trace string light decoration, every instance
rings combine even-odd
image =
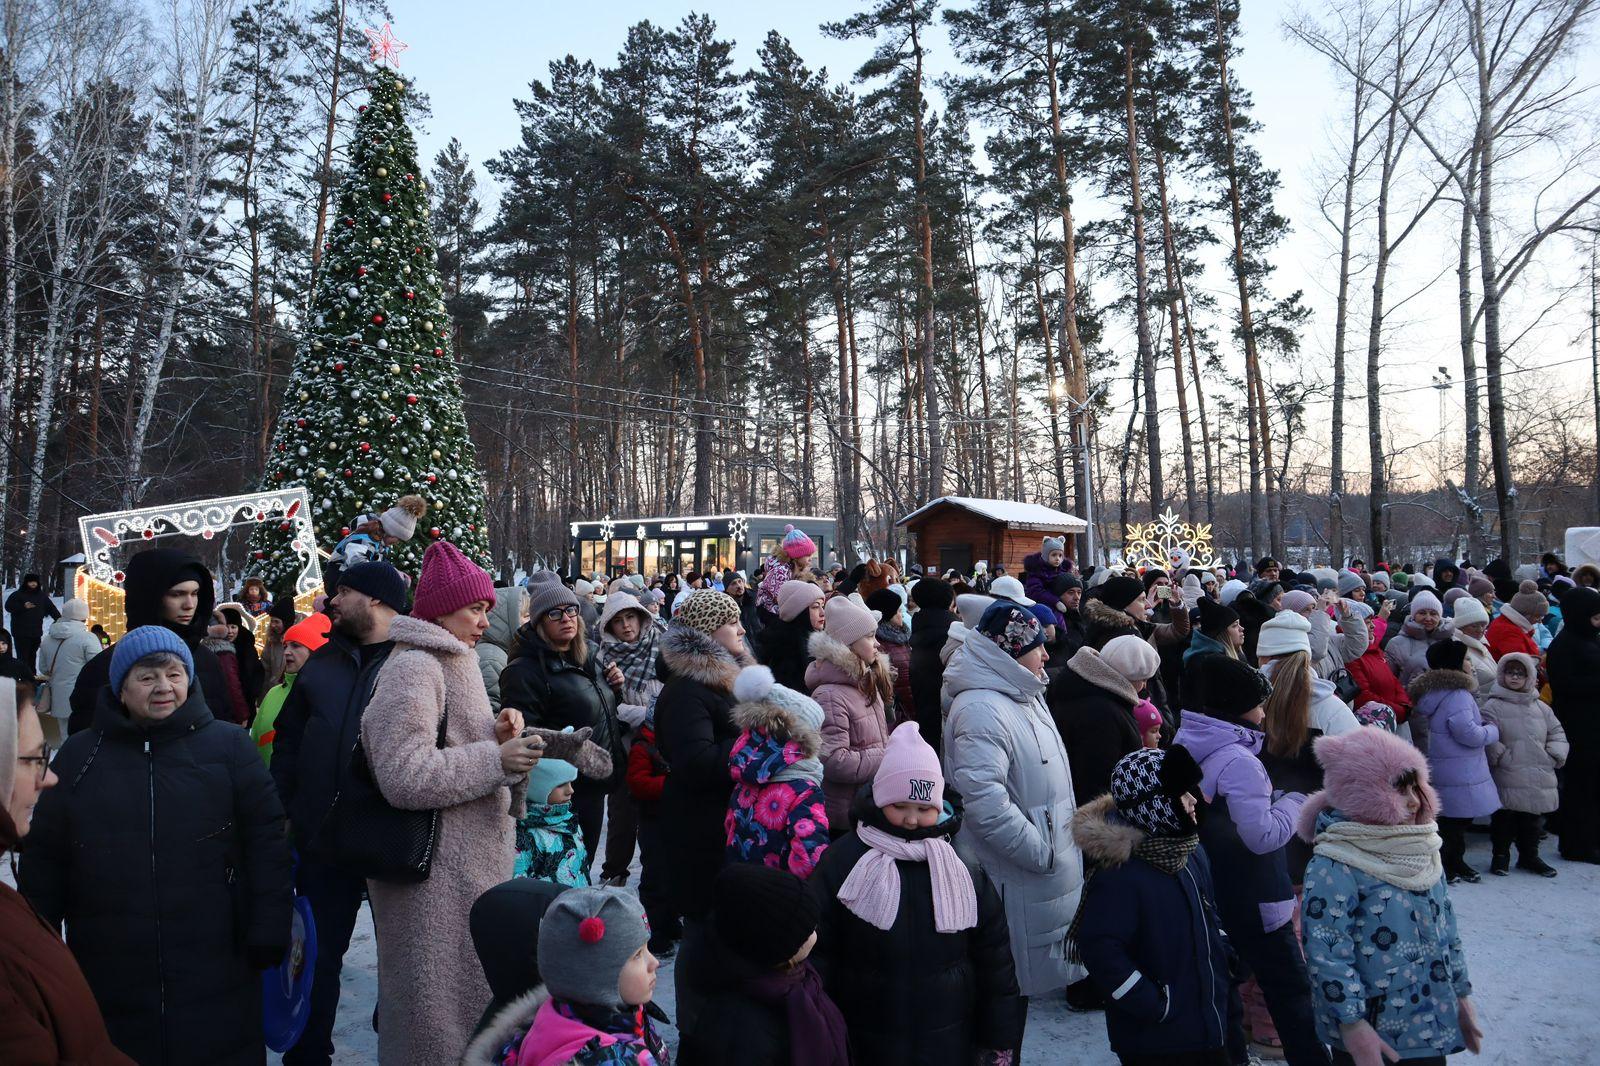
[[[728,531],[735,544],[736,549],[743,549],[747,547],[748,523],[747,519],[741,515],[737,515],[730,519],[728,526]]]
[[[1211,526],[1207,524],[1193,525],[1185,522],[1169,508],[1154,521],[1147,523],[1133,523],[1126,526],[1123,553],[1124,563],[1141,571],[1153,568],[1169,569],[1186,568],[1209,569],[1215,565],[1211,540]]]
[[[283,535],[299,564],[294,580],[295,606],[307,614],[322,585],[322,575],[307,491],[300,487],[83,516],[79,520],[85,563],[74,580],[78,595],[87,601],[93,621],[100,623],[115,640],[124,633],[123,588],[124,575],[114,554],[172,537],[195,537],[209,541],[233,528],[273,526]],[[264,642],[265,618],[257,621],[257,644]]]

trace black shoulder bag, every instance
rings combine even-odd
[[[437,844],[439,825],[439,810],[407,810],[394,807],[386,800],[372,775],[362,741],[358,738],[353,750],[346,783],[336,794],[328,812],[308,847],[314,855],[354,875],[377,881],[405,884],[420,883],[428,878]],[[448,712],[447,708],[439,726],[436,747],[444,749]]]

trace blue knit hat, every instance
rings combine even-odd
[[[575,765],[564,760],[548,757],[541,757],[538,763],[529,771],[527,781],[528,804],[545,806],[550,793],[557,787],[575,781],[578,775],[578,771]]]
[[[187,646],[175,632],[162,626],[149,625],[134,629],[115,644],[109,672],[109,680],[113,694],[118,694],[128,673],[138,661],[153,654],[169,653],[181,659],[185,666],[191,685],[194,681],[195,669],[192,654]]]

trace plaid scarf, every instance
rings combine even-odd
[[[599,657],[602,674],[612,664],[618,665],[624,676],[624,698],[630,702],[645,702],[637,697],[648,683],[657,677],[657,648],[662,629],[650,624],[643,624],[638,640],[626,644],[607,632],[602,634],[599,643]]]
[[[1147,834],[1133,849],[1133,855],[1169,876],[1175,876],[1182,871],[1189,858],[1198,846],[1198,833],[1192,832],[1183,836],[1155,836]],[[1066,949],[1067,962],[1082,964],[1079,948],[1080,926],[1084,909],[1080,902],[1067,932]],[[1097,867],[1087,871],[1080,901],[1087,898],[1088,887],[1096,872]]]

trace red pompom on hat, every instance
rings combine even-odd
[[[582,920],[578,926],[579,938],[585,943],[592,944],[600,942],[605,937],[605,923],[601,918],[592,916]]]

